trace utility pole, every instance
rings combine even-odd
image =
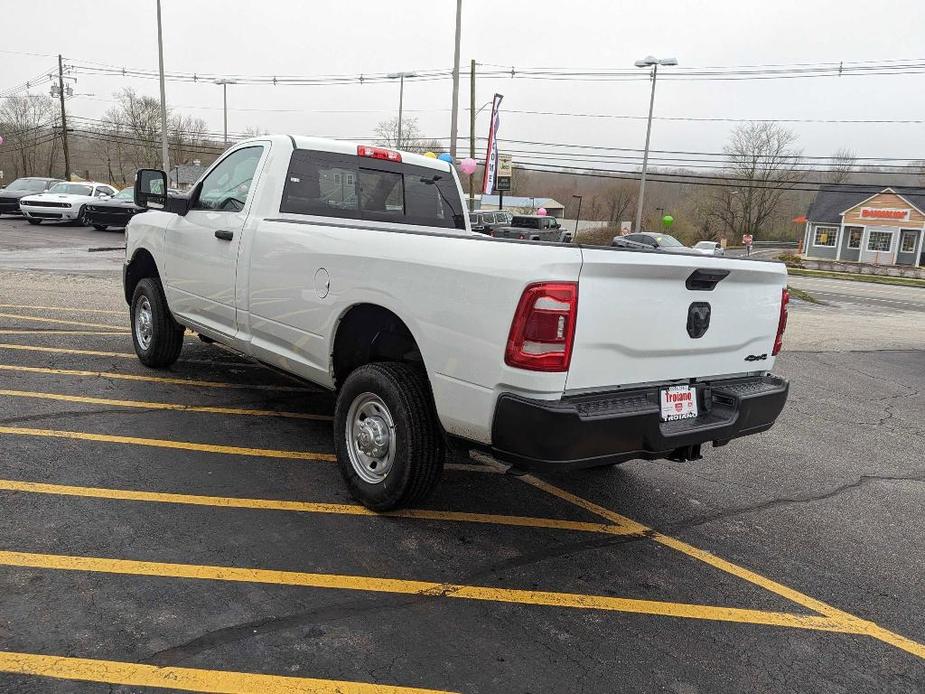
[[[157,0],[157,30],[159,62],[161,126],[162,164],[162,171],[167,172],[169,168],[168,131],[165,88],[164,65],[161,8],[161,0]]]
[[[470,137],[469,154],[470,158],[475,159],[475,132],[476,112],[475,108],[476,98],[476,89],[475,85],[476,69],[476,62],[473,58],[470,63],[470,123],[469,127]],[[474,211],[474,174],[469,174],[469,212]]]
[[[450,153],[455,162],[457,155],[458,112],[459,108],[459,84],[461,29],[462,0],[457,0],[456,13],[454,64],[452,77],[453,81],[451,116],[450,147]]]
[[[70,161],[68,141],[65,102],[65,93],[63,71],[63,58],[59,53],[58,58],[59,94],[61,113],[61,119],[62,139],[65,171],[64,179],[70,182]]]

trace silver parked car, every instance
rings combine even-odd
[[[725,254],[725,250],[720,242],[713,241],[700,241],[692,247],[694,250],[705,255],[724,256]]]

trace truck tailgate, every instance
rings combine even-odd
[[[578,315],[572,355],[566,385],[566,392],[604,390],[626,385],[767,371],[773,366],[772,350],[780,315],[781,293],[786,284],[786,268],[780,263],[657,252],[582,248],[583,260],[579,278]],[[693,337],[689,332],[689,318],[694,335],[703,327],[705,310],[709,311],[709,323],[701,337]],[[729,271],[718,282],[715,271]]]

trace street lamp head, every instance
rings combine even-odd
[[[673,57],[665,58],[658,61],[661,66],[678,66],[678,60]]]
[[[398,72],[388,73],[387,76],[388,79],[411,78],[417,77],[418,75],[417,73],[412,71],[413,72]]]
[[[649,67],[658,63],[660,61],[653,56],[650,55],[643,58],[635,61],[634,64],[637,67],[642,68]]]
[[[222,78],[218,78],[213,81],[214,84],[221,85],[229,85],[236,84],[238,80]]]

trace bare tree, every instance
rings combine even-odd
[[[727,160],[723,185],[716,188],[713,194],[712,215],[731,238],[739,234],[759,235],[774,218],[789,189],[803,178],[798,165],[801,151],[794,148],[797,138],[796,134],[774,122],[751,122],[736,127],[724,150]]]
[[[29,94],[0,100],[0,123],[3,127],[3,133],[6,144],[4,150],[10,154],[9,165],[16,177],[46,174],[51,176],[56,174],[53,170],[55,161],[55,140],[61,135],[56,129],[59,123],[53,100],[49,96]]]
[[[621,181],[607,187],[602,194],[607,220],[612,227],[624,220],[630,207],[634,207],[639,187],[633,181]]]
[[[398,118],[381,121],[376,125],[374,132],[379,143],[386,147],[408,151],[425,152],[430,150],[425,147],[432,145],[434,141],[424,141],[419,127],[417,118],[402,118],[401,136],[399,141]]]
[[[857,161],[857,157],[851,148],[843,147],[837,150],[830,158],[828,166],[829,170],[825,174],[824,178],[828,183],[835,184],[840,184],[845,183],[849,180]]]
[[[246,139],[254,137],[259,137],[261,136],[270,135],[270,131],[254,126],[249,126],[242,131],[242,135],[241,139]]]
[[[210,147],[206,137],[207,129],[207,123],[201,118],[180,114],[176,114],[171,117],[169,124],[168,143],[173,153],[173,161],[178,164],[187,163],[193,158],[197,158],[203,150]]]

